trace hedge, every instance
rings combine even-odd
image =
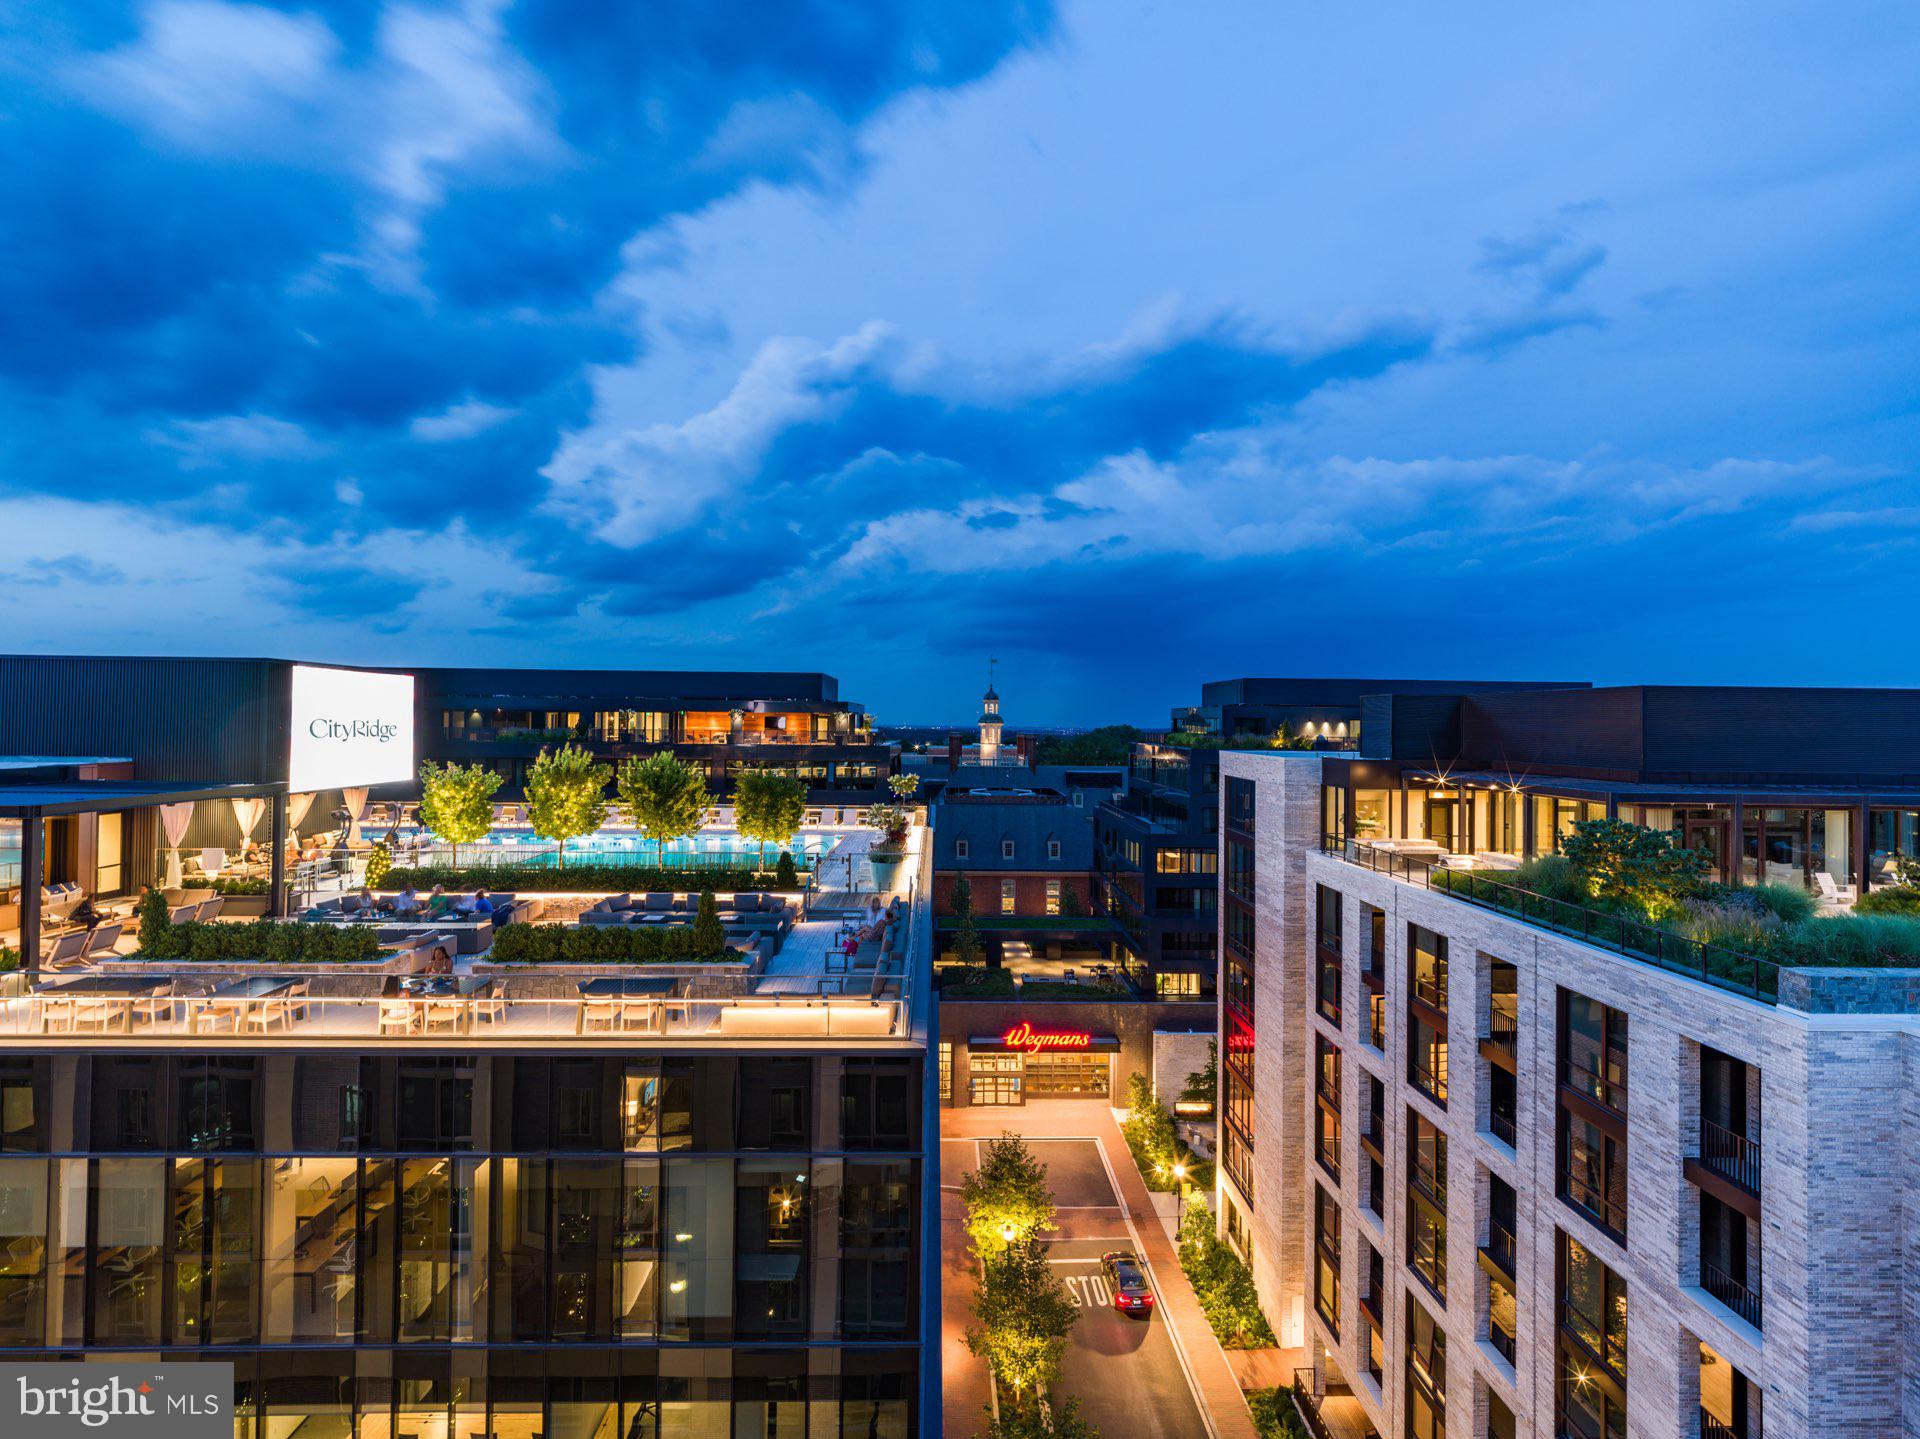
[[[511,924],[496,930],[489,959],[507,963],[554,964],[625,962],[724,962],[743,958],[737,951],[697,954],[693,926],[570,926],[542,924]]]
[[[168,961],[306,963],[342,963],[374,960],[383,953],[373,928],[346,928],[261,919],[246,923],[192,922],[164,925],[149,933],[144,930],[138,958]]]
[[[727,893],[772,890],[780,887],[773,872],[748,869],[664,869],[653,866],[584,865],[564,868],[503,866],[460,867],[444,866],[393,867],[380,888],[394,892],[409,885],[422,892],[439,885],[450,891],[493,890],[512,893],[551,892],[607,893],[690,892],[705,890]]]
[[[219,896],[251,896],[268,894],[271,887],[270,880],[263,876],[216,876],[206,881],[202,887],[209,887]]]

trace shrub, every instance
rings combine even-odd
[[[952,898],[952,911],[958,921],[950,935],[949,946],[958,961],[964,965],[971,964],[980,959],[984,951],[975,922],[970,881],[963,873],[956,881]]]
[[[1295,1407],[1291,1390],[1283,1387],[1270,1387],[1248,1391],[1245,1398],[1256,1429],[1262,1439],[1311,1439]]]
[[[194,922],[169,924],[161,898],[158,926],[150,926],[145,900],[140,924],[138,958],[192,962],[344,963],[374,960],[381,954],[381,946],[373,927],[336,927],[266,919],[242,923]]]
[[[1227,1348],[1269,1347],[1276,1341],[1261,1307],[1250,1270],[1217,1234],[1214,1217],[1202,1199],[1189,1200],[1178,1232],[1178,1257],[1217,1338]]]
[[[156,953],[163,943],[170,928],[169,907],[163,894],[158,888],[147,890],[136,905],[138,951],[145,953]]]
[[[511,924],[496,930],[489,958],[500,963],[552,964],[716,962],[740,959],[739,953],[725,948],[723,933],[713,947],[704,949],[696,938],[697,926],[571,926],[536,924]]]
[[[1172,1174],[1173,1167],[1182,1161],[1182,1154],[1171,1116],[1158,1101],[1147,1078],[1137,1072],[1130,1076],[1128,1086],[1128,1113],[1121,1126],[1123,1136],[1149,1189],[1170,1192],[1179,1184]]]
[[[766,890],[778,883],[769,873],[750,868],[708,869],[665,869],[655,866],[603,865],[594,864],[562,869],[546,866],[435,866],[395,867],[388,875],[388,888],[397,890],[409,884],[423,892],[438,884],[449,890],[468,891],[481,888],[511,892],[627,893],[684,892],[691,887],[708,887],[726,893]]]
[[[1561,840],[1562,853],[1594,899],[1657,917],[1682,900],[1697,894],[1704,888],[1710,859],[1704,850],[1678,848],[1668,833],[1618,819],[1603,819],[1578,822]]]
[[[20,956],[18,951],[7,945],[0,944],[0,973],[9,973],[19,969]]]
[[[266,876],[216,876],[206,883],[218,896],[251,896],[267,894],[271,888],[271,881]]]
[[[792,890],[800,888],[797,869],[791,852],[783,849],[776,864],[774,880],[774,887],[781,890]]]
[[[1816,911],[1815,897],[1800,887],[1780,884],[1760,884],[1741,891],[1748,900],[1784,923],[1793,924],[1813,918]]]
[[[1853,908],[1856,915],[1897,915],[1920,916],[1920,888],[1903,886],[1874,889],[1861,896]]]
[[[725,933],[718,916],[717,900],[711,890],[701,892],[696,918],[692,928],[692,940],[696,954],[718,954],[725,950]]]
[[[994,969],[981,966],[948,965],[939,970],[940,986],[943,995],[954,999],[1015,998],[1016,988],[1012,974],[1004,969]]]
[[[1861,967],[1905,967],[1920,965],[1920,920],[1895,915],[1871,914],[1864,916],[1815,919],[1779,928],[1772,935],[1764,956],[1780,964],[1794,966]]]

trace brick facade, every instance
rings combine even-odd
[[[1754,1001],[1319,853],[1317,760],[1313,756],[1225,754],[1222,775],[1254,778],[1257,788],[1255,1276],[1284,1344],[1301,1314],[1319,1375],[1349,1385],[1382,1435],[1406,1433],[1406,1295],[1412,1292],[1446,1335],[1447,1433],[1484,1436],[1492,1394],[1514,1411],[1519,1435],[1556,1435],[1556,1230],[1577,1239],[1625,1281],[1628,1299],[1626,1413],[1628,1439],[1694,1439],[1699,1433],[1699,1345],[1703,1340],[1765,1394],[1761,1424],[1767,1439],[1920,1437],[1920,1284],[1912,1279],[1920,1239],[1913,1182],[1920,1143],[1920,1027],[1900,1000],[1912,983],[1892,976],[1832,999],[1835,983],[1782,985],[1782,997],[1828,1013]],[[1682,1168],[1699,1150],[1702,1045],[1755,1068],[1762,1158],[1758,1331],[1699,1287],[1700,1194]],[[1567,989],[1628,1015],[1626,1241],[1620,1244],[1557,1195],[1558,995]],[[1408,1083],[1408,924],[1448,938],[1448,1097],[1442,1108]],[[1407,1268],[1407,1131],[1416,1113],[1448,1136],[1446,1294],[1444,1305]],[[1518,969],[1517,1145],[1511,1149],[1488,1132],[1488,1061],[1478,1053],[1493,958]],[[1511,1364],[1485,1339],[1489,1283],[1476,1254],[1487,1237],[1489,1174],[1507,1181],[1517,1194],[1516,1362]],[[1320,884],[1342,897],[1344,942],[1340,1025],[1329,1024],[1313,1006],[1312,896]],[[1312,1206],[1316,1182],[1337,1198],[1342,1217],[1339,1334],[1332,1334],[1312,1309]],[[1340,1048],[1340,1175],[1336,1184],[1312,1158],[1314,1036]],[[1366,1075],[1385,1084],[1385,1215],[1377,1220],[1363,1202],[1366,1168],[1359,1141]],[[1363,903],[1386,913],[1386,1048],[1368,1043]],[[1384,1384],[1367,1378],[1363,1237],[1384,1257]],[[1880,999],[1891,1012],[1858,1013]]]
[[[971,885],[973,912],[980,916],[1002,915],[1002,882],[1010,880],[1015,884],[1015,905],[1013,913],[1020,916],[1045,916],[1047,912],[1047,886],[1049,881],[1061,882],[1063,905],[1066,893],[1071,892],[1079,899],[1081,915],[1092,915],[1092,877],[1086,872],[942,872],[934,875],[934,901],[936,915],[953,914],[953,892],[962,873]]]

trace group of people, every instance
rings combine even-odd
[[[486,891],[480,890],[471,898],[447,894],[442,885],[436,884],[424,899],[411,884],[407,886],[391,899],[378,898],[363,884],[356,897],[358,911],[399,918],[431,920],[461,918],[483,918],[493,915],[495,907]]]
[[[863,921],[840,942],[843,955],[852,958],[862,944],[871,941],[879,941],[883,950],[889,926],[898,921],[902,904],[897,897],[883,907],[878,895],[870,897]]]

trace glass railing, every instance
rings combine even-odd
[[[904,973],[780,975],[780,993],[713,994],[702,981],[638,973],[635,966],[609,967],[606,977],[581,977],[581,965],[568,971],[407,981],[379,975],[236,972],[195,964],[192,973],[111,973],[50,980],[0,1002],[0,1034],[13,1039],[150,1041],[169,1045],[224,1040],[359,1041],[426,1041],[453,1036],[478,1040],[628,1041],[639,1037],[720,1039],[897,1038],[908,1032]]]

